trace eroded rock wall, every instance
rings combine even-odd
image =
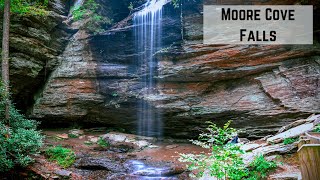
[[[11,16],[10,37],[10,80],[11,90],[14,102],[23,112],[34,103],[33,95],[37,93],[42,87],[50,73],[52,72],[59,63],[58,55],[62,53],[67,42],[71,32],[69,32],[67,27],[63,22],[66,18],[69,8],[67,2],[60,0],[52,0],[54,1],[49,1],[48,14],[40,17],[29,15],[22,15],[14,14]],[[1,29],[2,27],[2,19],[1,21]]]
[[[196,136],[200,128],[206,126],[205,121],[209,120],[222,124],[228,120],[234,120],[233,125],[244,130],[246,135],[252,138],[261,137],[276,130],[284,124],[320,111],[320,97],[319,93],[320,75],[320,52],[318,46],[261,46],[251,45],[237,46],[233,45],[207,46],[202,44],[202,2],[187,1],[180,9],[173,9],[171,5],[165,6],[164,17],[164,27],[163,46],[156,55],[158,62],[158,74],[154,77],[157,81],[156,93],[146,97],[139,79],[145,74],[139,74],[139,67],[136,58],[139,54],[135,48],[135,35],[132,28],[130,18],[116,28],[102,34],[90,37],[82,30],[78,31],[71,39],[59,58],[61,63],[50,76],[43,90],[36,97],[36,102],[33,107],[30,116],[42,120],[46,123],[82,123],[92,126],[102,125],[120,127],[135,132],[137,122],[137,111],[141,110],[137,105],[137,100],[142,99],[163,112],[164,130],[165,135],[179,137]]]

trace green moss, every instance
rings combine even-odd
[[[98,145],[102,147],[109,147],[110,145],[111,144],[100,137],[98,141],[97,142]]]
[[[11,0],[11,4],[10,11],[13,13],[22,15],[26,16],[30,15],[45,16],[49,14],[49,13],[47,10],[48,0],[40,1],[42,0]],[[4,7],[4,0],[0,0],[0,9],[3,9]]]
[[[299,140],[299,138],[285,138],[283,142],[283,144],[287,145],[290,144],[291,144]]]
[[[320,124],[318,124],[318,126],[317,124],[313,130],[313,132],[317,132],[320,133]]]
[[[78,136],[73,134],[68,134],[68,137],[71,138],[78,138]]]
[[[88,0],[81,6],[73,7],[72,10],[73,17],[75,21],[84,20],[82,19],[87,19],[84,23],[82,27],[84,29],[88,32],[93,34],[97,34],[106,30],[107,27],[113,23],[113,20],[108,17],[100,15],[99,11],[101,10],[101,5],[100,5],[94,0]]]
[[[72,150],[67,148],[63,148],[62,146],[54,146],[56,147],[51,147],[46,150],[45,153],[48,157],[50,161],[56,161],[57,163],[58,164],[63,167],[66,168],[72,165],[74,162],[76,158],[75,154]]]

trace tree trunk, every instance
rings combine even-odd
[[[9,99],[9,40],[10,20],[10,0],[5,0],[4,12],[3,23],[3,30],[2,49],[2,78],[5,88],[5,95],[4,95],[6,103],[5,108],[5,119],[8,121],[10,117],[9,116],[9,108],[10,104]]]

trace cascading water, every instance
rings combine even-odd
[[[142,89],[143,89],[142,93],[144,98],[150,98],[155,91],[155,81],[153,77],[156,75],[157,69],[157,63],[154,57],[154,55],[157,51],[161,49],[162,23],[162,12],[163,6],[169,2],[169,0],[149,0],[143,5],[143,9],[135,14],[133,19],[135,30],[135,39],[138,56],[138,60],[140,69]],[[149,136],[162,137],[162,123],[161,112],[152,108],[152,106],[143,99],[138,102],[139,111],[138,112],[138,134],[145,136]]]

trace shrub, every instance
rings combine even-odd
[[[109,142],[108,142],[102,138],[100,137],[98,141],[97,142],[98,145],[102,147],[106,147],[110,146]]]
[[[249,177],[250,176],[251,178],[249,179],[252,179],[252,177],[256,178],[257,180],[262,179],[267,177],[267,173],[275,169],[276,169],[277,165],[276,163],[272,161],[267,161],[262,155],[257,157],[256,157],[254,161],[250,163],[249,169],[250,169]]]
[[[217,127],[215,124],[211,123],[207,129],[208,133],[203,133],[199,135],[199,140],[191,141],[195,144],[205,148],[211,149],[211,152],[207,154],[180,154],[179,162],[189,162],[188,169],[193,173],[189,174],[193,177],[202,177],[205,173],[218,179],[240,180],[244,179],[249,180],[257,180],[266,177],[267,173],[273,169],[277,166],[275,162],[269,162],[265,160],[263,156],[259,156],[247,167],[244,162],[241,156],[244,152],[240,149],[240,145],[236,144],[228,143],[226,142],[233,137],[237,130],[229,127],[231,122],[232,121],[228,121],[223,128]]]
[[[71,138],[78,138],[78,136],[74,134],[70,134],[69,132],[68,137]]]
[[[290,144],[291,144],[299,140],[298,138],[285,138],[283,142],[283,144],[287,145]]]
[[[244,152],[236,145],[232,144],[229,144],[225,146],[216,146],[212,147],[212,152],[208,154],[202,154],[198,155],[190,154],[180,154],[180,162],[190,162],[191,164],[187,166],[189,170],[194,171],[190,174],[192,178],[195,177],[199,178],[203,176],[205,172],[219,179],[227,178],[232,179],[241,179],[246,176],[247,176],[248,172],[240,155]]]
[[[209,148],[213,146],[214,145],[223,145],[234,136],[235,136],[237,132],[234,128],[230,128],[230,125],[232,121],[228,121],[223,127],[224,128],[217,127],[217,125],[211,122],[205,122],[210,125],[206,129],[207,132],[205,132],[200,134],[198,140],[192,140],[192,143],[200,146],[205,148]]]
[[[14,13],[27,16],[30,15],[41,16],[45,16],[49,14],[49,11],[47,11],[48,0],[42,0],[44,1],[38,0],[11,0],[11,5],[10,10],[13,14]],[[2,0],[0,2],[0,9],[3,9],[4,7],[4,1]]]
[[[51,147],[46,150],[45,153],[48,157],[50,161],[56,161],[57,163],[58,164],[63,167],[66,168],[72,165],[74,162],[76,158],[75,154],[72,150],[67,148],[63,148],[62,146],[54,146],[56,147]]]
[[[13,105],[10,106],[10,117],[9,121],[5,121],[5,97],[4,88],[2,83],[0,83],[0,131],[0,172],[8,171],[15,166],[20,166],[24,167],[30,164],[33,160],[31,156],[38,153],[40,148],[43,144],[43,140],[44,136],[40,132],[36,130],[38,124],[36,121],[27,119],[17,111]]]
[[[86,30],[87,32],[95,34],[105,31],[107,26],[111,25],[113,22],[113,20],[105,16],[101,16],[99,13],[101,10],[101,5],[100,5],[94,0],[88,0],[81,6],[77,6],[72,8],[72,12],[73,18],[76,21],[80,21],[78,20],[86,19],[83,24],[82,28]]]

